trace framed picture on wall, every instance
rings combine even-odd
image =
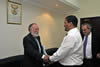
[[[22,4],[16,2],[14,1],[13,3],[13,0],[7,0],[7,24],[22,24]]]
[[[17,3],[22,4],[22,0],[7,0],[9,1]]]

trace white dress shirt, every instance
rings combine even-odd
[[[87,59],[91,59],[92,57],[92,46],[91,41],[92,37],[92,33],[90,32],[89,36],[88,34],[88,39],[86,47],[86,57]],[[83,42],[83,44],[86,37],[85,35]]]
[[[64,38],[61,44],[61,45],[57,51],[51,56],[50,57],[49,59],[52,61],[57,62],[55,61],[59,61],[59,63],[66,66],[67,65],[71,66],[72,65],[80,65],[84,62],[82,61],[83,59],[83,49],[82,40],[79,30],[76,28],[74,28],[69,31],[68,32],[68,33]]]

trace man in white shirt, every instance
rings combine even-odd
[[[83,63],[83,51],[82,40],[79,30],[75,27],[77,27],[78,21],[76,17],[77,16],[69,15],[71,16],[67,16],[65,19],[64,23],[65,31],[68,31],[67,35],[65,36],[61,44],[61,45],[57,51],[51,56],[50,57],[49,55],[49,60],[53,62],[57,62],[57,61],[59,62],[55,64],[57,65],[54,66],[59,67],[80,67]],[[47,55],[46,57],[45,55],[44,60],[47,61],[48,59]]]
[[[95,67],[97,65],[93,65],[96,63],[94,61],[95,57],[98,58],[100,58],[100,53],[95,53],[98,51],[95,49],[99,48],[95,45],[97,44],[95,42],[93,46],[93,39],[95,38],[92,38],[92,34],[91,30],[92,28],[90,24],[86,23],[84,23],[83,25],[82,23],[81,29],[82,27],[82,32],[84,36],[83,44],[84,48],[83,46],[84,50],[84,60],[83,67]],[[94,48],[94,46],[96,47],[98,48]],[[87,42],[86,40],[87,37]]]

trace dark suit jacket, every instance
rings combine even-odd
[[[43,60],[42,59],[43,51],[43,47],[41,46],[40,37],[37,37],[38,40],[40,44],[41,49],[41,53],[39,52],[39,48],[37,43],[35,39],[31,34],[30,32],[28,35],[24,37],[23,41],[24,51],[24,56],[23,67],[42,67]]]
[[[100,44],[99,46],[100,38],[95,34],[97,33],[95,29],[93,29],[92,32],[92,51],[93,59],[98,59],[96,57],[97,53],[100,53]]]
[[[95,67],[100,67],[100,59],[99,59],[96,57],[97,53],[100,53],[100,44],[99,46],[100,38],[95,34],[97,33],[95,29],[93,29],[92,32],[92,54],[93,58],[91,59],[93,59],[93,63]]]
[[[92,39],[92,42],[91,40],[92,43],[91,42],[92,47],[92,53],[93,59],[96,59],[96,54],[99,53],[99,49],[97,48],[99,48],[98,44],[97,37],[96,38],[94,33],[92,33],[92,37],[91,35]],[[84,37],[83,36],[83,38],[84,38]]]

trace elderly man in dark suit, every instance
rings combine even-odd
[[[30,33],[26,36],[25,36],[23,40],[24,52],[24,56],[23,67],[43,67],[43,61],[42,57],[46,55],[46,53],[42,45],[41,44],[39,33],[39,28],[37,24],[35,23],[33,23],[29,25],[29,29],[28,29]]]
[[[98,61],[96,60],[100,58],[100,55],[99,51],[100,49],[97,48],[99,48],[98,45],[99,45],[96,40],[97,40],[96,37],[96,35],[95,35],[91,25],[87,23],[83,23],[85,24],[81,24],[83,25],[81,26],[84,37],[83,43],[84,47],[84,62],[83,67],[98,67],[96,66],[97,62]],[[95,65],[95,63],[96,63],[96,64]]]

